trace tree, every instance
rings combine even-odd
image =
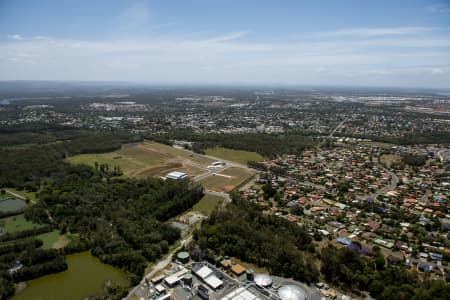
[[[303,213],[303,208],[298,205],[294,205],[296,206],[293,206],[289,209],[291,214],[298,215],[296,216],[301,216]]]
[[[373,280],[369,287],[368,291],[372,297],[376,298],[382,293],[384,289],[384,285],[381,281],[377,280]]]
[[[377,255],[374,260],[377,270],[384,270],[386,262],[385,263],[385,259],[383,255],[381,254],[382,255]]]
[[[316,231],[315,231],[313,235],[314,240],[317,241],[322,241],[322,237],[320,233]]]

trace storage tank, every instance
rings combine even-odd
[[[254,277],[254,281],[256,284],[257,285],[261,287],[269,287],[272,285],[273,281],[270,275],[264,274],[256,274]]]
[[[189,286],[192,286],[192,275],[189,271],[189,273],[187,273],[184,275],[182,280],[184,281],[182,282]]]
[[[249,281],[254,281],[254,273],[252,269],[247,269],[246,272],[246,279]]]
[[[177,253],[177,258],[180,262],[185,263],[187,263],[189,260],[189,253],[185,251],[184,251]]]
[[[284,285],[286,286],[282,286],[278,291],[278,294],[281,299],[282,300],[307,300],[305,291],[301,288],[295,285]]]

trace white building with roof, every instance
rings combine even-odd
[[[164,279],[165,283],[170,286],[172,287],[173,286],[177,283],[178,283],[180,279],[181,278],[176,275],[178,274],[173,274],[169,276]]]
[[[223,297],[222,300],[258,300],[261,299],[249,291],[245,288],[243,287],[241,287],[231,292]]]
[[[187,174],[182,172],[174,171],[175,172],[171,172],[166,175],[166,179],[180,180],[185,179],[189,176]]]
[[[202,267],[196,271],[195,272],[196,275],[202,279],[205,280],[206,278],[207,277],[213,273],[213,272],[208,266],[204,266]]]
[[[209,276],[205,279],[204,280],[208,286],[210,286],[214,291],[223,285],[223,281],[216,277],[217,276],[212,275],[210,276]]]

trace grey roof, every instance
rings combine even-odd
[[[278,293],[279,297],[283,300],[306,300],[306,295],[305,291],[301,288],[295,285],[286,285],[281,287],[278,291]]]

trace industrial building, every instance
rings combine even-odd
[[[222,300],[258,300],[261,299],[249,291],[245,288],[244,287],[240,287],[222,298]]]
[[[215,161],[217,162],[214,162],[207,167],[207,168],[211,169],[220,168],[224,167],[226,165],[225,162],[219,161]]]
[[[311,290],[306,291],[301,284],[297,284],[295,281],[265,274],[255,274],[251,269],[247,269],[243,266],[239,264],[234,264],[228,268],[224,267],[223,264],[226,260],[218,259],[216,263],[223,266],[221,268],[204,261],[200,262],[192,262],[189,258],[189,253],[182,251],[177,254],[177,262],[184,261],[184,263],[174,263],[171,271],[167,272],[163,275],[156,276],[151,279],[151,285],[148,280],[146,286],[142,287],[143,291],[146,291],[144,297],[138,298],[147,300],[154,299],[180,299],[185,300],[192,299],[217,300],[221,299],[226,300],[298,300],[315,299],[310,297]]]
[[[175,172],[171,172],[166,175],[166,179],[179,180],[187,179],[188,175],[187,174],[182,172],[174,171]]]
[[[213,270],[212,270],[207,266],[202,266],[201,268],[197,269],[194,268],[192,269],[195,275],[199,277],[201,279],[210,287],[214,290],[216,290],[221,287],[223,286],[223,281],[216,277],[214,274]]]

